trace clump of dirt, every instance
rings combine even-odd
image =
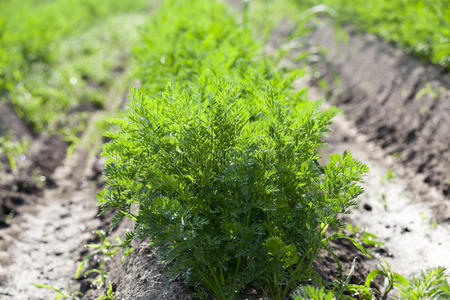
[[[12,192],[8,192],[0,191],[0,229],[4,228],[9,227],[9,223],[11,218],[15,217],[18,213],[18,208],[27,202],[26,196],[19,193]]]
[[[124,259],[124,262],[120,266],[120,260],[115,273],[112,269],[110,273],[114,275],[111,278],[115,284],[116,291],[115,296],[119,299],[184,299],[192,299],[192,291],[187,288],[181,283],[177,281],[167,282],[167,278],[163,273],[163,263],[159,261],[155,254],[155,250],[146,246],[144,242],[143,244],[137,244],[134,251],[130,255]]]

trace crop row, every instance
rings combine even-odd
[[[131,91],[131,101],[124,118],[112,120],[118,130],[107,134],[113,140],[104,147],[104,154],[107,158],[105,172],[107,186],[98,201],[104,210],[113,209],[117,212],[116,220],[127,216],[137,223],[130,238],[150,239],[164,262],[170,279],[181,279],[194,288],[199,296],[213,295],[218,299],[234,299],[253,288],[274,299],[282,299],[300,285],[312,281],[321,283],[321,278],[312,266],[321,249],[332,251],[327,244],[332,239],[345,236],[336,234],[326,237],[325,232],[328,226],[339,226],[338,213],[347,213],[362,190],[358,184],[367,170],[366,166],[352,158],[351,154],[332,155],[326,165],[319,165],[318,148],[324,145],[322,138],[336,110],[320,111],[319,104],[306,100],[304,91],[295,92],[291,84],[298,74],[282,72],[275,69],[271,61],[262,56],[261,48],[255,43],[245,26],[237,23],[224,4],[207,0],[166,0],[144,28],[136,52],[138,63],[137,73],[142,81],[142,87]]]
[[[448,69],[450,68],[450,6],[448,0],[356,0],[352,1],[350,6],[348,1],[344,0],[313,0],[299,1],[295,0],[293,1],[297,6],[297,13],[301,13],[304,10],[313,5],[324,4],[336,12],[333,16],[342,22],[353,24],[359,29],[373,33],[389,41],[395,42],[401,47],[428,60],[440,65]]]
[[[19,115],[37,134],[60,119],[72,108],[87,98],[95,105],[101,105],[102,101],[94,90],[90,89],[89,83],[102,84],[102,78],[91,78],[95,76],[111,77],[106,69],[107,57],[91,59],[101,49],[100,45],[104,45],[106,49],[115,48],[114,43],[120,42],[117,31],[118,24],[108,26],[106,20],[112,16],[142,9],[148,5],[146,0],[130,1],[111,0],[105,1],[80,0],[76,1],[67,0],[47,1],[26,0],[22,1],[1,1],[0,9],[0,101],[10,101]],[[102,32],[85,34],[101,22],[105,23],[105,27],[97,30]],[[83,82],[83,92],[76,92],[75,85],[79,86]],[[101,56],[111,55],[107,50],[102,50]],[[126,20],[115,19],[115,23],[121,22]],[[104,64],[99,66],[99,61]]]

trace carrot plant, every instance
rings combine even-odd
[[[450,286],[448,280],[448,275],[444,272],[446,272],[445,268],[441,267],[431,268],[424,271],[421,271],[419,275],[414,277],[407,282],[403,285],[396,285],[400,290],[400,295],[401,299],[450,299]]]
[[[10,167],[13,172],[17,171],[17,165],[16,158],[25,152],[28,147],[28,144],[25,140],[20,143],[12,140],[8,133],[0,137],[0,166],[1,164],[1,160],[3,156],[7,159]]]
[[[261,57],[260,50],[245,28],[238,25],[222,3],[204,0],[166,0],[142,32],[142,41],[136,51],[139,66],[136,72],[142,80],[142,88],[131,90],[131,102],[123,118],[112,120],[118,130],[107,134],[113,140],[104,147],[106,188],[98,198],[104,210],[116,209],[116,218],[129,217],[136,222],[132,238],[149,239],[166,265],[166,269],[170,279],[182,279],[204,297],[211,293],[218,299],[235,299],[249,287],[254,287],[275,299],[283,299],[301,283],[313,280],[322,281],[311,265],[321,249],[328,249],[328,240],[342,235],[324,236],[328,225],[339,225],[337,214],[347,213],[363,189],[358,185],[368,168],[345,151],[342,155],[332,155],[326,165],[319,165],[318,149],[325,144],[322,139],[336,110],[319,110],[320,103],[308,102],[302,93],[295,93],[291,87],[296,74],[286,74],[275,69],[269,61]]]

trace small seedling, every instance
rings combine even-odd
[[[114,294],[113,287],[111,283],[109,283],[108,288],[106,291],[106,294],[100,296],[95,300],[114,300]]]
[[[383,259],[384,264],[379,264],[377,269],[370,272],[366,277],[365,286],[370,289],[372,281],[376,276],[381,276],[385,278],[384,285],[382,290],[380,290],[381,296],[382,299],[386,299],[389,292],[394,288],[394,284],[399,284],[403,285],[408,284],[408,281],[401,275],[392,271],[391,267],[385,259]]]
[[[393,170],[388,170],[385,175],[381,178],[380,182],[381,184],[385,184],[387,182],[392,182],[396,177],[396,176]]]
[[[79,297],[84,295],[80,292],[77,292],[73,293],[71,287],[68,288],[68,290],[67,294],[61,289],[56,288],[50,285],[44,284],[32,284],[35,286],[39,288],[43,288],[51,290],[56,293],[55,298],[55,300],[64,299],[77,300],[81,298]]]
[[[416,95],[415,94],[415,99],[419,99],[424,95],[430,95],[431,99],[435,99],[439,97],[439,93],[429,84],[431,83],[426,83],[426,86],[418,91]]]
[[[367,231],[359,225],[354,226],[350,224],[347,224],[347,230],[353,234],[356,238],[366,249],[375,248],[380,248],[384,246],[384,242],[378,239],[380,238],[374,234]]]
[[[383,205],[384,211],[388,211],[388,206],[386,194],[383,193],[381,196],[381,200]]]
[[[438,224],[436,220],[432,217],[427,217],[425,213],[422,210],[420,213],[420,217],[423,222],[428,224],[430,229],[436,229],[438,226]]]
[[[81,276],[84,267],[89,260],[95,257],[100,260],[100,268],[98,269],[88,270],[84,273],[84,277],[90,273],[97,273],[100,278],[95,279],[101,287],[105,282],[106,276],[104,272],[104,260],[113,256],[117,251],[122,250],[122,259],[130,253],[133,249],[127,241],[123,241],[119,236],[115,236],[116,243],[111,243],[106,236],[104,232],[100,230],[96,230],[95,232],[100,238],[102,242],[101,244],[87,244],[84,246],[94,250],[87,255],[81,262],[78,267],[75,274],[74,278],[77,279]]]
[[[9,163],[9,165],[13,172],[17,172],[17,163],[16,158],[25,153],[28,147],[29,143],[26,141],[19,142],[15,141],[12,140],[10,134],[6,134],[0,137],[0,156],[4,155],[7,159]]]

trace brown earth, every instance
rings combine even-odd
[[[42,193],[44,188],[50,188],[55,185],[52,175],[57,166],[64,160],[68,143],[64,142],[60,136],[44,134],[40,136],[34,137],[31,130],[26,125],[15,113],[11,106],[7,103],[0,102],[0,116],[1,130],[2,134],[8,134],[11,139],[15,141],[26,141],[31,144],[27,153],[20,156],[17,160],[17,170],[13,171],[5,157],[0,157],[0,204],[1,208],[0,213],[0,227],[8,227],[7,219],[19,214],[20,208],[24,203],[32,203],[34,198]]]
[[[11,133],[11,138],[18,140],[27,139],[30,144],[28,151],[17,160],[17,170],[13,171],[5,164],[0,173],[0,203],[2,208],[0,215],[0,299],[54,299],[55,293],[48,289],[39,289],[32,284],[49,284],[57,286],[61,283],[67,283],[73,275],[74,254],[82,247],[82,243],[91,235],[91,231],[98,225],[96,200],[97,186],[89,183],[91,165],[96,162],[86,149],[79,148],[70,159],[66,157],[68,145],[59,135],[24,135],[30,131],[24,123],[10,109],[9,114],[0,114],[3,130]],[[5,108],[9,104],[1,103]]]

